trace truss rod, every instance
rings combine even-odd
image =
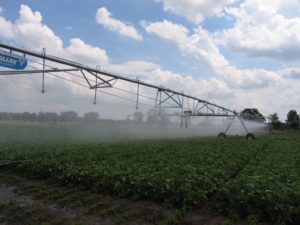
[[[0,75],[13,75],[30,74],[41,73],[58,72],[64,72],[75,71],[79,71],[76,69],[52,69],[50,70],[32,70],[16,71],[0,71]]]
[[[202,117],[200,116],[207,117],[234,117],[234,115],[222,114],[205,113],[204,113],[190,113],[186,114],[183,114],[184,118],[185,116],[190,117],[195,117],[199,116]]]

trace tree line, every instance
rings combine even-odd
[[[281,122],[278,117],[277,113],[274,113],[270,115],[270,122],[272,126],[273,129],[282,129],[286,128],[295,129],[300,129],[300,119],[299,115],[296,110],[290,110],[288,113],[286,118],[285,123]]]
[[[300,129],[300,119],[298,114],[296,110],[292,109],[287,114],[285,122],[280,121],[277,113],[274,113],[269,116],[269,121],[268,121],[273,129],[286,129],[284,128],[293,129]],[[248,109],[244,109],[241,113],[244,119],[251,120],[267,121],[266,120],[266,118],[255,108],[246,108]],[[243,115],[244,113],[244,117]]]
[[[0,112],[0,120],[3,121],[19,121],[40,122],[51,122],[55,123],[62,122],[78,122],[82,121],[87,122],[94,122],[99,120],[99,114],[96,112],[88,112],[83,115],[83,117],[81,117],[74,111],[64,111],[59,114],[55,112],[46,112],[32,113],[26,112],[20,113],[4,112]]]
[[[46,112],[32,113],[26,112],[20,113],[4,112],[0,112],[0,121],[18,121],[41,122],[51,122],[55,123],[64,122],[95,122],[100,121],[100,115],[96,112],[86,112],[81,118],[76,111],[65,111],[60,113],[52,112]],[[269,116],[269,121],[266,121],[266,117],[265,117],[255,108],[247,108],[240,112],[244,120],[249,120],[256,121],[269,122],[273,129],[283,129],[287,128],[294,129],[300,129],[300,121],[299,116],[296,110],[290,110],[287,115],[285,122],[281,122],[276,112]],[[171,123],[169,116],[165,110],[151,109],[147,112],[146,122],[152,124],[167,124]],[[136,111],[133,115],[133,121],[138,122],[143,122],[144,118],[144,114],[140,111]]]
[[[60,113],[52,112],[43,112],[35,113],[25,112],[21,113],[5,112],[0,112],[0,121],[17,121],[40,122],[51,122],[55,123],[66,122],[100,122],[100,115],[96,112],[89,112],[85,113],[81,118],[76,111],[65,111]],[[137,123],[142,123],[145,118],[147,123],[156,124],[170,124],[170,119],[165,110],[161,109],[162,110],[154,109],[150,109],[147,114],[146,119],[144,115],[141,111],[135,111],[133,114],[131,119],[128,115],[127,120],[131,120]]]

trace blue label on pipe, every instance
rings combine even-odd
[[[16,55],[12,54],[2,51],[0,51],[0,66],[8,67],[9,68],[13,69],[20,70],[24,69],[27,65],[27,59],[23,57]]]

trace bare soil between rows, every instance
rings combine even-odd
[[[199,209],[187,210],[172,208],[165,204],[157,204],[152,202],[120,198],[100,194],[78,188],[61,186],[48,180],[43,180],[25,177],[10,171],[0,170],[0,225],[25,225],[29,224],[54,225],[80,224],[87,225],[164,225],[172,224],[189,225],[224,225],[228,224],[246,225],[246,221],[235,221],[219,215],[208,206],[204,206]]]

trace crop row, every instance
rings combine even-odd
[[[230,214],[235,213],[241,216],[256,215],[264,219],[269,219],[274,223],[284,223],[290,220],[294,220],[300,213],[300,143],[299,136],[293,134],[290,139],[275,140],[269,145],[270,141],[263,138],[252,141],[235,138],[222,141],[214,139],[189,139],[142,141],[114,144],[94,144],[78,143],[54,144],[16,144],[0,146],[0,158],[16,160],[29,160],[20,164],[17,170],[32,176],[54,179],[58,182],[67,185],[80,185],[98,192],[111,194],[124,197],[131,197],[150,200],[158,202],[167,202],[177,206],[187,205],[192,206],[197,206],[208,200],[213,200],[215,206],[224,213]]]
[[[38,177],[51,177],[64,184],[80,184],[97,191],[104,192],[120,196],[133,196],[160,202],[166,201],[176,205],[197,205],[203,202],[211,195],[233,174],[259,151],[262,141],[250,142],[240,139],[224,142],[213,139],[187,139],[183,140],[141,141],[119,144],[81,144],[59,145],[18,145],[4,148],[0,153],[2,158],[17,160],[29,160],[19,165],[19,170]]]
[[[240,215],[257,215],[262,218],[266,217],[272,221],[272,223],[281,224],[288,222],[299,220],[300,212],[300,139],[276,140],[263,152],[254,160],[245,167],[238,177],[232,179],[219,189],[216,202],[221,203],[220,209],[228,213],[234,211]]]

